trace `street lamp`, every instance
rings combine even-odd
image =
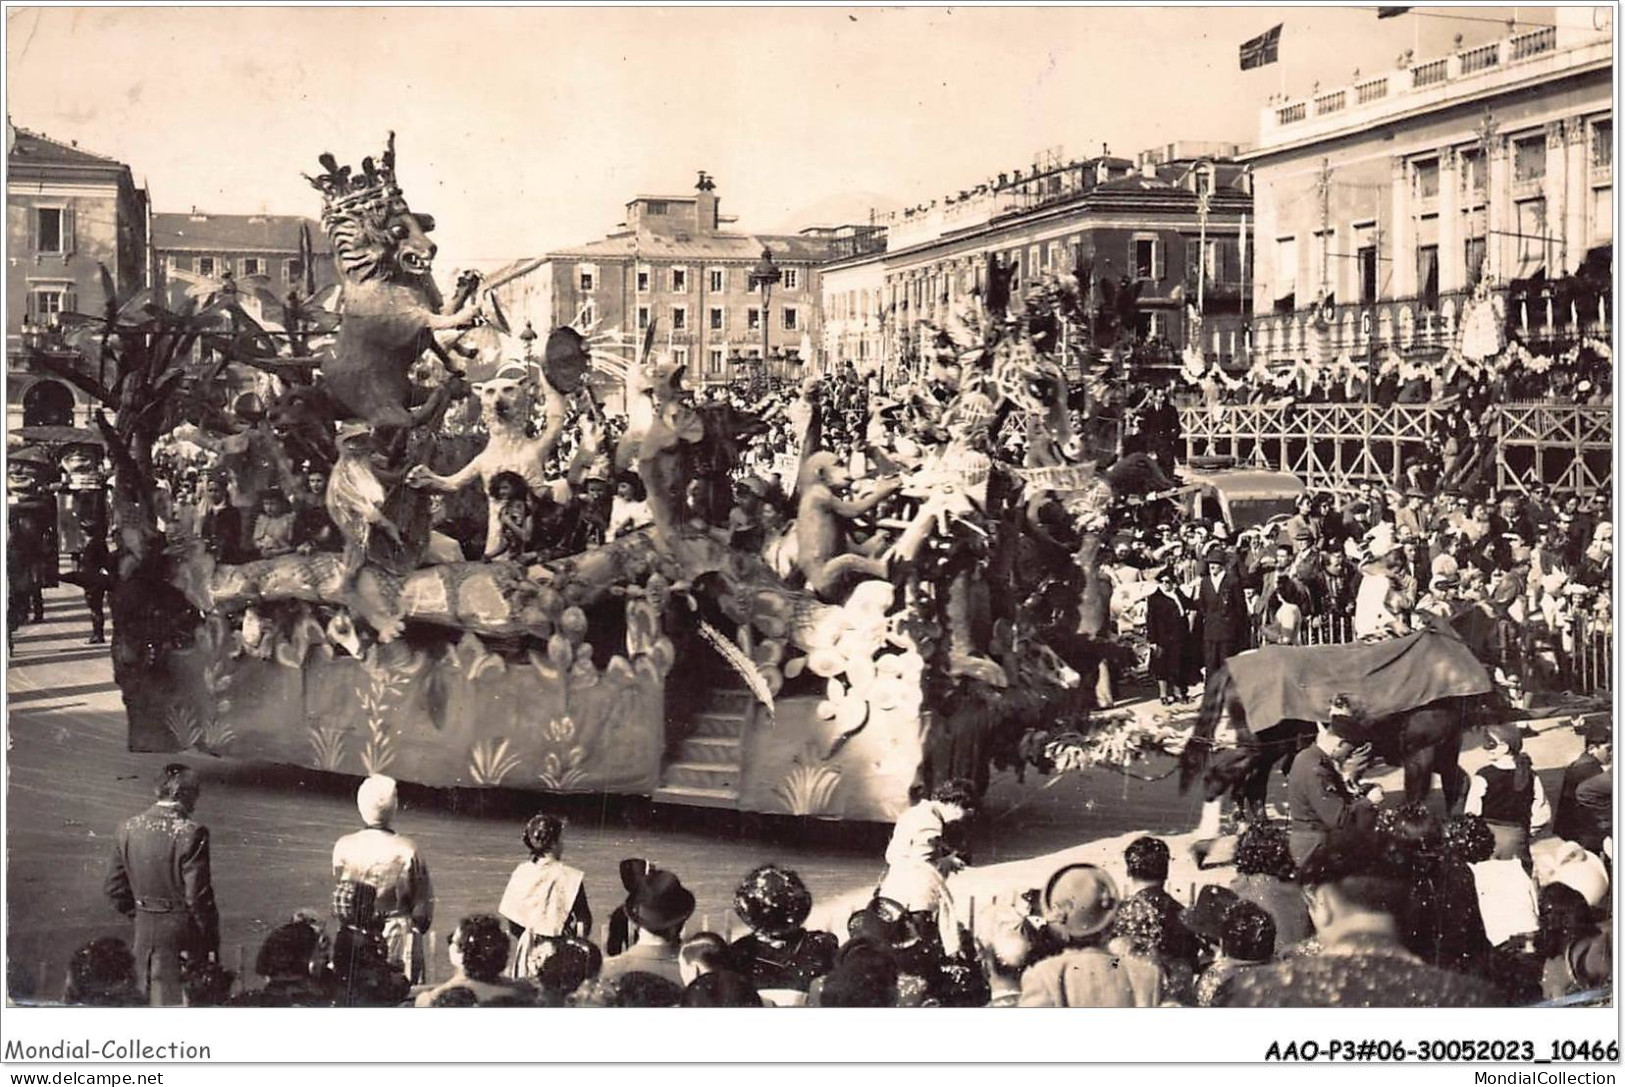
[[[770,248],[764,247],[761,260],[749,272],[749,286],[753,289],[760,288],[762,297],[761,318],[762,346],[761,352],[762,364],[764,368],[768,365],[769,348],[770,316],[769,305],[772,287],[782,279],[782,270],[774,263]]]

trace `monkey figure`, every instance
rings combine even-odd
[[[846,522],[866,514],[900,488],[900,479],[883,480],[867,498],[851,501],[837,495],[851,485],[851,475],[831,452],[819,452],[808,458],[802,469],[796,527],[798,550],[797,564],[810,588],[828,603],[842,603],[856,579],[888,577],[888,565],[883,559],[852,552],[848,539]]]

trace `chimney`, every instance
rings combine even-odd
[[[703,170],[699,172],[696,184],[697,195],[696,204],[696,219],[698,231],[702,234],[713,234],[717,232],[719,223],[719,200],[715,192],[715,181],[709,174]]]

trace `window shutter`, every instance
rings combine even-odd
[[[29,291],[26,295],[25,308],[26,320],[31,324],[37,324],[38,312],[38,298],[37,293],[33,291]]]
[[[63,291],[61,304],[63,313],[78,313],[78,306],[76,288],[72,287],[68,287]]]
[[[1165,257],[1163,241],[1159,238],[1152,241],[1152,277],[1154,281],[1159,282],[1165,278]]]
[[[27,217],[28,221],[28,241],[29,251],[37,255],[39,251],[39,230],[40,208],[31,208]]]
[[[61,220],[62,242],[63,253],[69,257],[76,252],[76,237],[75,233],[76,219],[74,206],[69,205],[63,209]]]

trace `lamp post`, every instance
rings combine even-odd
[[[768,364],[769,348],[770,317],[769,304],[773,285],[781,281],[783,271],[774,263],[770,248],[764,247],[761,260],[749,272],[749,286],[753,289],[759,288],[762,296],[761,321],[762,344],[761,351],[762,367],[766,368]]]

